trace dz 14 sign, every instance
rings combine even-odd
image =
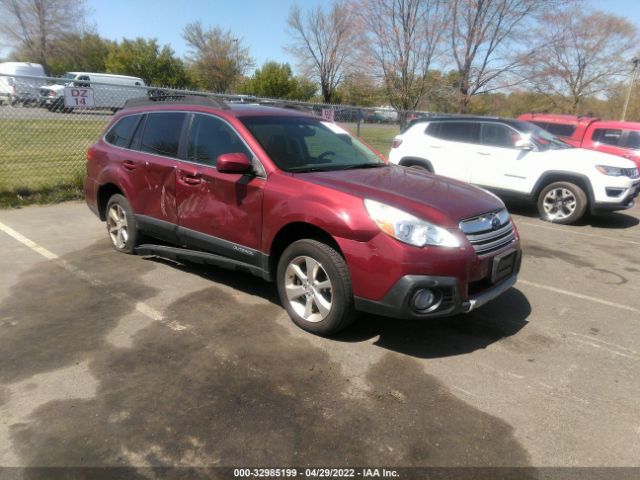
[[[95,105],[94,96],[94,92],[92,88],[82,87],[65,87],[64,92],[64,104],[66,108],[93,108]]]

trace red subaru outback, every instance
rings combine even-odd
[[[515,282],[521,259],[518,234],[502,202],[493,195],[473,186],[418,170],[392,165],[334,123],[293,110],[259,106],[231,105],[204,97],[177,97],[160,101],[133,99],[112,119],[103,136],[88,151],[84,188],[87,204],[106,224],[110,239],[117,251],[209,264],[248,272],[276,283],[282,303],[295,323],[313,333],[328,335],[348,326],[358,310],[398,318],[425,319],[471,311],[507,291]]]

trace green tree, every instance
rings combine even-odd
[[[262,97],[284,99],[307,100],[314,96],[317,88],[313,83],[307,80],[294,77],[290,67],[287,63],[266,62],[261,69],[257,69],[252,77],[245,81],[239,89],[241,93],[251,94]]]
[[[179,88],[189,86],[189,81],[184,64],[179,58],[175,57],[173,50],[168,46],[160,47],[155,39],[136,38],[132,40],[124,39],[121,43],[112,45],[109,50],[105,63],[106,71],[110,73],[128,75],[140,77],[149,85]]]
[[[86,32],[82,34],[68,34],[61,38],[54,41],[52,45],[52,54],[49,60],[49,73],[52,75],[60,75],[69,71],[102,72],[106,71],[106,58],[111,48],[115,47],[115,42],[102,38],[98,34]]]

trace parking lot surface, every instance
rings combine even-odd
[[[279,305],[274,286],[246,274],[118,254],[111,247],[102,223],[81,202],[0,211],[0,466],[368,466],[528,466],[567,467],[640,466],[640,207],[599,218],[589,218],[572,227],[543,223],[531,211],[516,207],[514,218],[522,236],[524,259],[519,281],[507,294],[471,314],[427,322],[399,321],[363,315],[353,327],[333,339],[315,337],[296,328]]]

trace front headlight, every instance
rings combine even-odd
[[[457,239],[452,233],[447,230],[420,219],[408,213],[391,206],[369,199],[365,199],[364,204],[370,218],[379,226],[382,231],[395,238],[405,243],[420,247],[427,245],[447,247],[457,247],[460,245]]]
[[[612,176],[623,176],[624,174],[623,169],[618,167],[609,166],[603,165],[597,165],[596,168],[597,170],[605,175]]]

